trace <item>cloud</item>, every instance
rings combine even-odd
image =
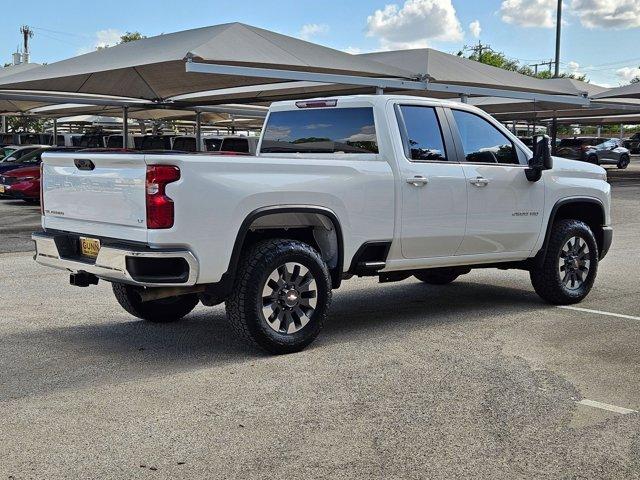
[[[358,47],[355,47],[349,46],[343,49],[343,51],[347,53],[355,55],[363,53],[362,49]]]
[[[299,33],[299,37],[304,40],[309,40],[313,37],[319,35],[328,33],[329,29],[329,25],[323,24],[311,23],[303,25]]]
[[[621,81],[625,83],[629,83],[635,78],[640,77],[640,68],[634,67],[624,67],[616,70],[616,75]]]
[[[463,37],[463,32],[455,10],[450,0],[406,0],[401,8],[395,4],[386,5],[383,9],[379,9],[367,18],[367,36],[378,38],[383,49],[422,48],[428,46],[429,40],[452,41],[460,41]]]
[[[352,142],[369,142],[376,141],[376,134],[374,125],[364,125],[357,134],[355,133],[348,137],[340,140],[340,141],[345,143]]]
[[[93,42],[90,46],[83,47],[78,50],[78,54],[82,54],[91,52],[97,49],[116,45],[120,42],[121,36],[125,33],[117,29],[111,29],[98,30],[95,34]]]
[[[585,74],[580,70],[582,70],[580,64],[574,61],[571,61],[567,63],[567,69],[568,73],[573,74],[577,76],[581,76]]]
[[[333,124],[319,123],[315,123],[317,124],[309,124],[303,127],[305,129],[312,130],[319,129],[328,128],[333,126]]]
[[[640,0],[572,0],[570,6],[573,14],[579,18],[582,25],[588,28],[603,28],[624,29],[640,27]]]
[[[555,19],[557,4],[556,0],[504,0],[502,3],[498,13],[504,22],[524,27],[532,27],[553,28],[555,25]]]
[[[469,25],[469,30],[471,33],[475,38],[479,38],[482,30],[479,20],[473,20]]]

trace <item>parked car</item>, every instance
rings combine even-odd
[[[240,153],[255,154],[258,141],[258,137],[232,136],[203,136],[202,139],[204,150],[210,152],[233,152]],[[186,135],[184,136],[177,136],[173,138],[172,145],[173,150],[192,152],[196,152],[196,139],[194,135]]]
[[[106,148],[123,148],[123,134],[113,134],[107,136],[105,141],[106,145]],[[135,148],[134,136],[129,133],[127,141],[127,148],[131,148],[131,149]]]
[[[22,167],[0,174],[0,198],[8,198],[21,199],[29,203],[38,203],[40,194],[40,169],[39,165],[32,165],[34,166]]]
[[[550,156],[547,138],[537,137],[533,153],[501,124],[480,109],[464,104],[409,96],[365,95],[272,103],[256,156],[215,154],[193,157],[183,154],[85,153],[81,156],[46,152],[43,162],[43,231],[35,233],[36,262],[70,272],[71,285],[88,286],[102,280],[110,281],[117,301],[132,315],[153,322],[175,321],[190,313],[199,302],[210,306],[225,302],[230,325],[240,336],[274,354],[303,350],[320,333],[330,305],[332,291],[351,276],[376,276],[382,282],[400,281],[412,276],[428,284],[446,285],[475,268],[514,268],[528,271],[536,293],[552,304],[575,304],[586,297],[594,283],[599,261],[606,256],[612,240],[609,185],[603,167]]]
[[[0,163],[0,173],[24,166],[22,163],[24,158],[29,156],[30,154],[41,149],[52,148],[47,145],[31,145],[27,146],[16,147],[8,156],[4,157]]]
[[[586,161],[599,165],[610,164],[616,165],[620,169],[626,169],[630,162],[630,151],[623,146],[623,141],[613,138],[587,149],[585,153]]]
[[[640,132],[633,134],[630,138],[624,140],[623,146],[629,150],[631,154],[640,154]]]
[[[57,134],[56,146],[61,147],[75,147],[79,146],[82,138],[84,134],[76,133],[64,133],[62,134]]]
[[[60,148],[46,146],[35,150],[21,158],[19,167],[0,173],[0,198],[10,198],[21,199],[30,203],[37,203],[40,199],[40,182],[41,174],[40,167],[43,152],[69,152],[76,151],[76,148]]]
[[[155,151],[162,150],[172,150],[172,135],[144,135],[141,139],[136,147],[140,150],[146,151],[155,150]]]
[[[577,137],[575,138],[569,138],[561,139],[557,147],[557,155],[560,157],[577,160],[586,161],[586,152],[594,146],[602,143],[607,139],[598,137]]]

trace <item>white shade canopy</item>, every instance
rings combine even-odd
[[[232,75],[217,75],[189,72],[185,68],[185,58],[202,63],[208,63],[312,72],[370,76],[405,77],[408,72],[343,52],[241,23],[229,23],[156,36],[111,47],[47,65],[36,70],[21,72],[0,80],[0,89],[15,89],[122,96],[158,101],[174,96],[216,88],[226,88],[267,83],[269,79]]]

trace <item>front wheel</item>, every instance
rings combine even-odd
[[[534,266],[530,271],[530,276],[534,289],[538,295],[549,303],[561,305],[577,303],[584,299],[590,291],[596,278],[598,263],[598,247],[591,229],[583,221],[571,220],[561,220],[553,225],[545,257],[541,264]]]
[[[617,168],[620,169],[626,169],[628,166],[630,162],[630,160],[629,156],[625,155],[624,155],[622,156],[621,156],[617,164]]]
[[[130,314],[141,319],[156,323],[166,323],[176,321],[182,318],[192,311],[197,305],[199,301],[197,294],[190,294],[143,302],[141,300],[134,287],[126,284],[117,283],[113,283],[112,288],[115,296],[119,304]]]
[[[313,341],[321,331],[331,300],[331,282],[328,269],[318,252],[309,245],[296,240],[276,239],[261,242],[252,247],[242,258],[236,277],[233,289],[226,302],[226,311],[232,328],[244,339],[273,354],[281,354],[300,351]]]
[[[589,155],[587,158],[587,162],[595,165],[599,165],[600,163],[598,157],[595,155]]]

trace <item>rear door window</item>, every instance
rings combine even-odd
[[[349,108],[310,108],[298,110],[275,112],[270,113],[261,145],[261,153],[340,153],[353,154],[362,153],[366,154],[378,153],[378,146],[373,111],[372,107],[351,107]]]
[[[403,137],[405,152],[409,159],[415,161],[447,161],[447,157],[444,144],[441,127],[434,108],[425,106],[413,106],[405,105],[399,107],[400,113],[400,122],[405,131]]]

